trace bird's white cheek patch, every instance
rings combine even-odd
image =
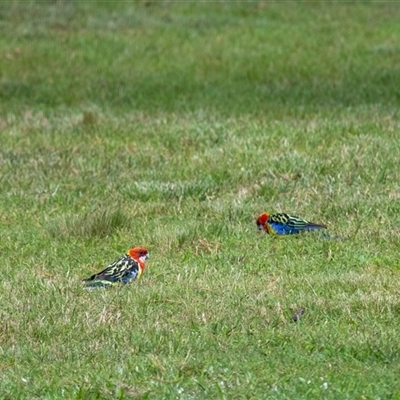
[[[143,256],[142,256],[138,259],[142,260],[140,261],[144,263],[149,256],[147,255]]]

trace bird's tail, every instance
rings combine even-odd
[[[324,225],[314,223],[310,222],[307,222],[305,229],[309,231],[317,230],[321,229],[325,229],[328,228]]]
[[[105,280],[85,280],[86,284],[86,289],[91,290],[98,288],[108,288],[112,286],[113,284],[112,282]]]

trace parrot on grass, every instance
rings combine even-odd
[[[94,274],[90,277],[84,280],[87,289],[92,289],[101,287],[106,288],[118,284],[126,284],[140,277],[145,268],[145,261],[149,256],[148,250],[142,247],[136,247],[128,250],[127,253],[112,263],[99,273]]]
[[[298,234],[304,232],[324,229],[328,228],[325,225],[309,222],[303,219],[293,215],[285,213],[277,213],[273,214],[263,213],[257,218],[256,222],[258,229],[264,231],[269,234],[278,235]]]

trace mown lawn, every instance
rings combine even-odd
[[[0,254],[2,278],[0,286],[0,395],[2,399],[382,399],[400,399],[400,269],[399,250],[400,228],[400,8],[398,3],[252,2],[245,3],[125,2],[64,2],[5,1],[0,4]],[[105,266],[135,244],[147,247],[151,253],[142,279],[128,286],[87,292],[80,281]],[[329,226],[331,240],[313,234],[277,239],[258,232],[254,221],[262,211],[286,211]],[[291,315],[304,306],[305,313],[298,323],[291,323]]]

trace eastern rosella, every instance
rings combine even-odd
[[[270,234],[282,235],[293,234],[297,234],[306,231],[310,231],[314,230],[325,229],[326,227],[325,225],[309,222],[296,216],[291,215],[286,213],[277,213],[271,215],[267,213],[263,213],[257,218],[256,223],[259,229],[264,231]]]
[[[91,289],[99,287],[108,287],[119,283],[126,284],[135,279],[140,277],[145,268],[145,260],[150,256],[146,248],[139,247],[129,249],[126,254],[111,264],[100,272],[84,280],[88,289]]]

